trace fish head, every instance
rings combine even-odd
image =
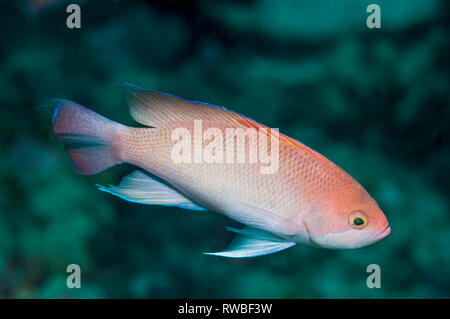
[[[312,212],[305,221],[310,241],[314,244],[325,248],[338,249],[350,249],[363,247],[374,243],[388,236],[391,232],[388,220],[374,199],[360,186],[355,189],[357,190],[340,192],[320,203],[315,204]]]

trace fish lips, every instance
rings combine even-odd
[[[387,225],[387,227],[383,230],[375,235],[372,240],[374,242],[378,241],[386,237],[391,234],[391,229],[389,225]]]

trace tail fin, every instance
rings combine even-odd
[[[64,143],[66,150],[69,154],[75,168],[79,174],[86,175],[90,175],[98,173],[121,162],[118,150],[118,144],[120,131],[124,126],[108,119],[76,103],[66,100],[54,100],[53,102],[56,106],[52,119],[53,127],[53,132],[56,140]]]

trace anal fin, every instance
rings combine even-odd
[[[124,177],[118,186],[109,185],[108,187],[97,185],[98,189],[119,197],[128,201],[141,204],[154,205],[177,206],[185,209],[194,210],[206,210],[206,209],[196,204],[174,189],[167,185],[148,176],[140,171],[135,171],[125,177]]]

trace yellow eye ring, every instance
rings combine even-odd
[[[348,221],[351,227],[355,228],[356,229],[361,229],[367,226],[368,222],[368,220],[367,216],[363,211],[359,210],[354,210],[356,211],[352,211],[349,215]]]

